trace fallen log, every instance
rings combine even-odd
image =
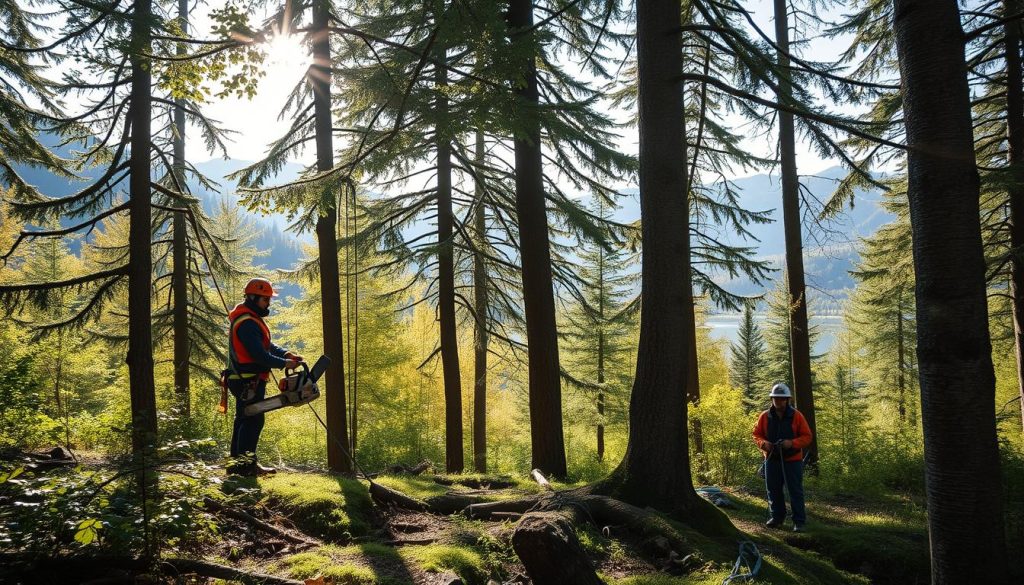
[[[475,503],[466,507],[463,512],[468,518],[485,520],[493,518],[496,515],[502,516],[506,514],[523,514],[539,504],[541,500],[540,496],[535,496],[514,500],[509,500]]]
[[[539,511],[525,514],[517,525],[511,539],[513,548],[523,564],[529,577],[535,585],[560,585],[570,583],[577,585],[599,585],[603,583],[598,577],[592,564],[583,550],[575,533],[573,521],[567,513],[553,511]]]
[[[189,573],[201,576],[232,581],[239,581],[247,585],[304,585],[304,582],[255,572],[248,572],[224,565],[201,560],[178,558],[162,560],[161,567],[165,574],[176,576]],[[173,572],[168,570],[173,568]]]
[[[504,478],[467,478],[443,476],[434,476],[433,481],[441,485],[450,486],[460,485],[475,489],[505,489],[513,487],[517,484],[510,479]]]
[[[244,522],[257,529],[283,539],[294,544],[300,544],[312,546],[317,546],[321,544],[319,541],[305,536],[296,535],[272,524],[268,523],[240,510],[227,507],[211,498],[205,496],[204,501],[204,506],[209,510],[221,513],[231,518]]]
[[[393,505],[404,509],[425,512],[430,511],[428,505],[424,502],[392,489],[375,482],[370,482],[369,493],[374,501],[381,505]]]

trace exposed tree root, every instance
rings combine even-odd
[[[200,560],[176,558],[164,560],[161,564],[161,568],[167,573],[178,575],[192,573],[205,577],[209,577],[227,580],[239,581],[248,585],[304,585],[304,582],[260,573],[244,571],[227,566]]]
[[[257,518],[243,511],[227,507],[211,498],[207,497],[204,500],[204,505],[208,510],[215,511],[234,519],[244,522],[256,529],[283,539],[294,544],[313,546],[322,544],[317,540],[304,535],[297,535],[291,532]]]

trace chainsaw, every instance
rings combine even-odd
[[[330,364],[330,359],[322,355],[310,369],[305,362],[299,362],[299,367],[285,370],[285,375],[279,382],[280,394],[246,405],[243,412],[247,417],[279,409],[288,406],[299,406],[311,402],[321,395],[316,383]]]

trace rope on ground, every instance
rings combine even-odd
[[[756,546],[752,541],[744,540],[739,543],[739,554],[732,570],[731,574],[722,581],[722,585],[727,585],[738,580],[749,581],[756,577],[762,565],[762,557]]]

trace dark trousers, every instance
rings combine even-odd
[[[806,516],[804,494],[802,482],[803,470],[803,461],[787,461],[783,464],[776,458],[768,461],[765,467],[765,479],[770,509],[770,519],[780,522],[786,518],[787,513],[783,490],[784,485],[789,494],[794,524],[803,525],[806,521]]]
[[[228,387],[236,402],[236,409],[232,434],[230,454],[231,458],[242,456],[251,457],[254,462],[259,438],[265,423],[265,418],[263,413],[252,416],[245,416],[244,411],[245,405],[264,399],[267,385],[266,380],[250,379],[228,380]]]

